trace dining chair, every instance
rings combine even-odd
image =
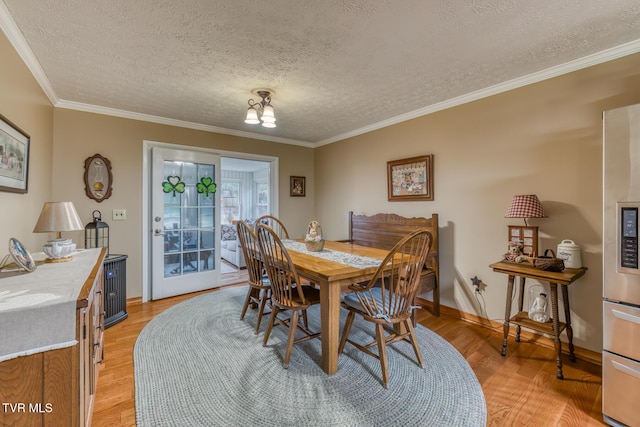
[[[244,256],[248,275],[248,281],[249,287],[245,301],[241,312],[240,319],[243,320],[246,314],[247,309],[251,303],[257,304],[258,308],[258,315],[255,327],[255,334],[258,334],[263,314],[270,314],[264,312],[266,304],[270,300],[271,286],[268,277],[267,277],[257,244],[257,237],[253,229],[243,219],[237,222],[237,233]]]
[[[257,239],[261,254],[271,285],[271,298],[272,310],[268,326],[263,339],[263,346],[266,346],[275,323],[288,328],[288,338],[283,367],[287,369],[290,361],[293,345],[320,336],[320,333],[312,333],[307,326],[299,323],[300,312],[305,316],[308,308],[320,302],[319,289],[306,285],[302,285],[299,276],[286,248],[274,230],[266,224],[258,222],[257,231]],[[287,310],[291,312],[290,317],[285,319],[278,317],[279,313]],[[304,335],[296,340],[296,331],[301,331]]]
[[[269,226],[276,234],[280,239],[290,239],[289,234],[286,228],[280,219],[274,216],[270,215],[263,215],[257,219],[254,226],[257,231],[257,225],[261,223]]]
[[[348,313],[337,353],[342,354],[347,341],[358,349],[380,361],[384,389],[388,388],[389,378],[387,362],[386,346],[402,340],[411,343],[420,367],[425,368],[411,319],[411,311],[416,308],[412,304],[430,247],[432,236],[428,230],[418,230],[406,236],[392,248],[367,284],[353,284],[347,288],[352,291],[343,297],[342,305]],[[366,344],[349,340],[350,331],[356,314],[360,315],[364,320],[375,324],[375,340]],[[377,345],[377,354],[371,348]]]

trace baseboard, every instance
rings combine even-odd
[[[142,297],[131,297],[133,298],[128,298],[126,301],[127,305],[133,305],[142,304]]]
[[[461,319],[468,322],[489,328],[501,333],[503,333],[503,323],[461,311],[441,304],[440,309],[441,315],[443,314]],[[535,340],[537,344],[546,348],[555,349],[554,342],[552,337],[522,328],[521,331],[521,340]],[[574,353],[577,358],[601,366],[602,364],[602,355],[601,353],[579,347],[574,345]],[[427,309],[432,313],[433,311],[433,302],[421,298],[417,298],[420,306]],[[563,354],[569,354],[566,341],[563,341]],[[515,328],[510,328],[509,335],[514,338],[516,334]]]

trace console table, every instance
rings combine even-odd
[[[490,265],[493,271],[508,275],[505,317],[503,329],[504,333],[501,355],[505,357],[510,323],[516,324],[516,342],[520,341],[521,326],[532,330],[553,336],[556,354],[557,378],[563,379],[561,354],[562,350],[562,344],[560,340],[561,331],[566,330],[568,341],[570,360],[575,361],[573,341],[573,335],[571,323],[569,297],[567,286],[585,274],[587,268],[573,269],[566,269],[561,272],[552,272],[541,270],[528,263],[514,263],[502,261]],[[525,278],[548,282],[550,286],[550,301],[552,312],[552,321],[548,323],[537,322],[529,319],[528,312],[523,310]],[[519,287],[518,313],[511,318],[511,304],[515,280],[516,276],[520,277]],[[561,287],[565,319],[564,323],[559,321],[557,286]]]

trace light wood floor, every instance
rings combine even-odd
[[[556,368],[553,350],[525,341],[517,343],[510,337],[506,357],[500,357],[502,333],[444,314],[440,317],[434,317],[425,310],[420,310],[418,321],[450,342],[466,359],[476,374],[483,389],[487,404],[488,426],[603,426],[601,410],[601,367],[578,359],[575,363],[563,358],[565,380],[556,379]],[[178,303],[201,293],[196,293],[148,303],[129,303],[127,307],[129,318],[105,330],[105,361],[100,371],[92,423],[93,427],[135,426],[133,354],[134,344],[142,328],[157,314]],[[224,280],[228,283],[242,282],[245,272],[228,275]]]

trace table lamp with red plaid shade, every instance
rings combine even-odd
[[[509,230],[509,241],[519,242],[523,244],[523,250],[524,254],[532,257],[538,256],[538,226],[529,226],[527,223],[527,218],[544,218],[548,217],[540,201],[536,195],[515,195],[511,201],[504,218],[523,218],[526,226],[508,226]]]

